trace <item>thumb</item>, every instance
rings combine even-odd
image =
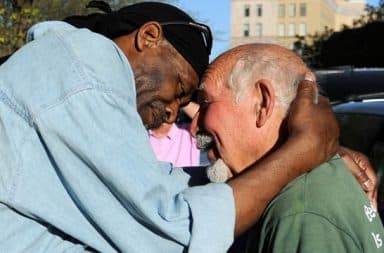
[[[297,98],[300,100],[304,100],[309,101],[312,103],[317,104],[318,102],[318,90],[317,86],[315,82],[315,77],[313,73],[308,71],[305,75],[303,80],[299,85],[297,93]]]

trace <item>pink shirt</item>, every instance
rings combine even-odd
[[[196,143],[196,139],[192,137],[188,129],[188,125],[184,125],[178,126],[174,123],[166,136],[159,138],[153,135],[152,131],[149,129],[149,134],[150,142],[158,160],[166,162],[170,162],[176,167],[198,166],[200,163],[200,151],[197,147]]]

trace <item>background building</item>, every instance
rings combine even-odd
[[[292,49],[296,35],[304,36],[308,34],[314,34],[317,32],[322,32],[327,28],[338,32],[345,25],[351,26],[354,20],[364,14],[364,9],[366,4],[365,0],[231,0],[231,47],[252,42],[275,43]]]

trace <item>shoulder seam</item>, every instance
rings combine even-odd
[[[32,127],[33,125],[33,118],[29,111],[25,108],[22,106],[21,106],[11,99],[4,91],[0,89],[0,101],[1,101],[13,111],[28,123],[28,125]]]

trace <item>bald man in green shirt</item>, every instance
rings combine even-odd
[[[221,181],[241,173],[245,174],[250,173],[246,169],[271,151],[279,147],[286,138],[288,131],[286,117],[292,101],[296,95],[297,86],[309,70],[299,57],[288,50],[275,45],[261,44],[250,44],[235,48],[223,54],[210,65],[202,81],[201,101],[206,101],[201,105],[200,122],[204,122],[205,130],[213,136],[215,143],[208,152],[210,158],[216,161],[208,174],[214,180]],[[378,214],[366,195],[345,165],[340,156],[336,155],[330,160],[312,171],[294,180],[281,191],[270,203],[258,223],[247,235],[247,251],[258,253],[274,252],[279,253],[291,253],[296,252],[320,253],[384,252],[384,229]],[[298,155],[290,159],[302,159]],[[279,173],[278,168],[274,173]]]

